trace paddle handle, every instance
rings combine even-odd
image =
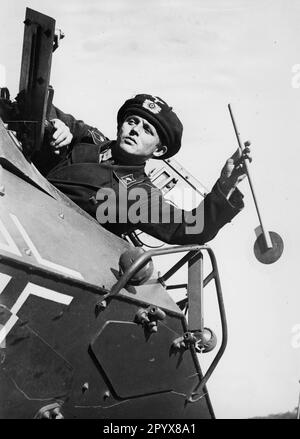
[[[273,247],[272,240],[271,240],[269,232],[264,227],[261,215],[258,204],[251,177],[247,160],[244,161],[247,176],[252,194],[257,213],[261,228],[264,238],[266,246],[269,249]],[[231,104],[228,104],[228,107],[231,118],[236,136],[241,153],[243,152],[243,146],[240,138],[240,134],[238,130],[232,110]]]

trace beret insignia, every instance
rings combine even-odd
[[[155,102],[152,101],[146,98],[142,104],[143,107],[155,114],[157,114],[161,111],[161,107]]]

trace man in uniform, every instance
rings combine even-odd
[[[57,165],[48,172],[47,179],[83,209],[99,221],[103,226],[119,236],[139,229],[165,242],[174,244],[205,243],[211,240],[224,225],[229,222],[243,207],[243,196],[237,188],[238,183],[244,178],[245,174],[243,163],[249,152],[247,147],[244,157],[237,151],[226,163],[217,182],[198,207],[189,212],[177,208],[165,200],[160,190],[154,187],[144,170],[146,161],[151,158],[164,159],[171,157],[180,150],[183,126],[172,108],[160,98],[145,94],[139,94],[125,102],[118,112],[117,118],[118,132],[116,140],[109,140],[98,130],[55,108],[56,116],[52,121],[55,130],[51,144],[55,153],[62,152]]]

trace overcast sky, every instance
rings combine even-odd
[[[113,139],[116,131],[116,112],[125,99],[141,91],[157,95],[171,104],[184,124],[183,148],[176,158],[207,187],[212,187],[226,159],[237,146],[227,107],[228,102],[232,103],[243,140],[252,140],[252,175],[263,217],[268,229],[281,234],[285,245],[284,254],[278,262],[269,266],[260,264],[253,255],[254,231],[258,221],[247,182],[242,183],[246,207],[218,236],[211,244],[218,258],[229,327],[229,342],[225,355],[208,385],[216,417],[239,418],[265,415],[291,410],[296,406],[299,392],[300,365],[300,327],[299,256],[299,153],[300,77],[296,76],[300,68],[300,2],[296,0],[208,0],[50,0],[11,0],[1,7],[0,80],[6,83],[14,97],[18,89],[25,9],[26,5],[53,17],[66,36],[53,57],[51,82],[55,90],[55,105],[95,126]]]

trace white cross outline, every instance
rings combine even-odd
[[[11,314],[12,314],[5,324],[2,327],[0,331],[0,345],[4,342],[7,336],[18,320],[17,314],[20,309],[28,298],[31,295],[63,304],[69,306],[73,299],[73,296],[68,295],[56,292],[56,291],[43,287],[33,283],[29,282],[23,290],[18,298],[10,310]],[[10,277],[9,282],[11,277],[2,273],[0,273],[0,279],[3,278],[2,284],[3,286],[9,277]],[[5,287],[0,291],[0,295],[2,293]]]
[[[34,257],[39,264],[52,270],[57,271],[64,274],[77,279],[84,280],[84,278],[80,272],[47,260],[42,257],[30,238],[26,231],[19,220],[16,215],[11,213],[9,214],[15,225],[28,247]],[[22,255],[16,244],[9,233],[4,224],[0,218],[0,232],[5,239],[6,243],[0,243],[0,248],[15,255],[22,257]]]
[[[0,232],[5,239],[6,243],[1,243],[0,241],[0,249],[2,249],[9,252],[14,254],[18,256],[22,256],[22,255],[12,238],[4,225],[1,219],[0,220]]]

